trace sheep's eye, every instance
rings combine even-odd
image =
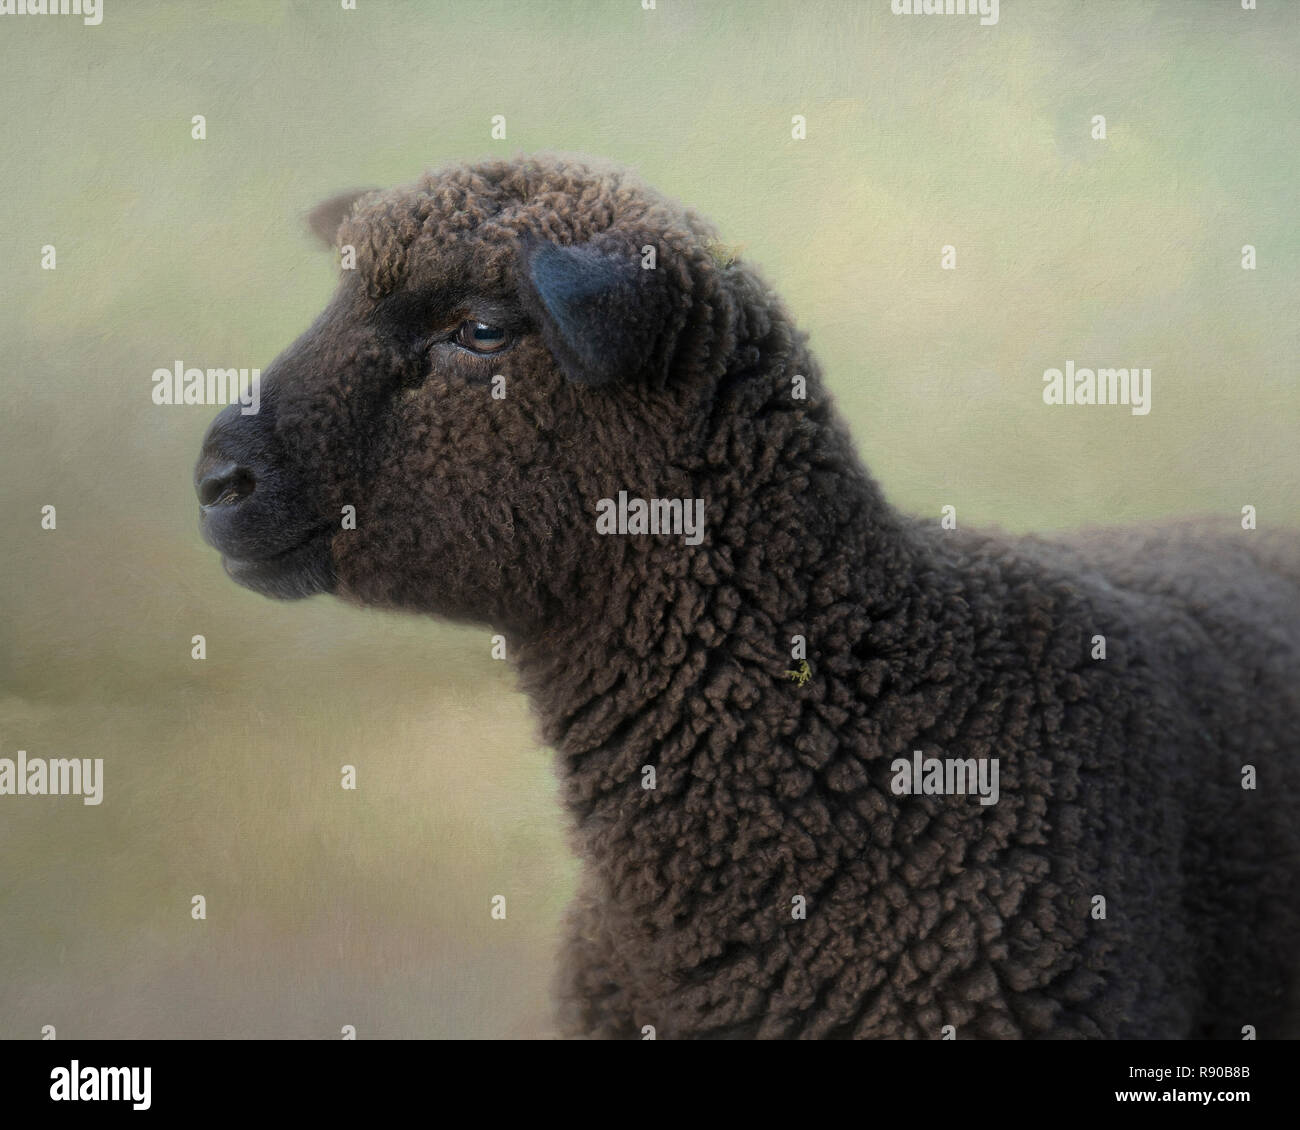
[[[510,344],[510,336],[504,329],[468,319],[460,325],[454,337],[456,344],[475,353],[488,354],[501,351]]]

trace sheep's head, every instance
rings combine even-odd
[[[329,590],[351,600],[524,628],[538,625],[559,606],[583,598],[584,571],[622,554],[596,533],[596,503],[626,489],[631,497],[691,498],[713,388],[735,356],[739,288],[749,286],[742,268],[719,261],[711,228],[620,171],[562,160],[517,160],[454,168],[425,176],[412,187],[339,196],[312,213],[312,226],[344,256],[339,291],[311,328],[266,370],[258,415],[243,415],[234,404],[213,421],[196,472],[205,538],[221,551],[230,576],[267,596],[298,597]]]

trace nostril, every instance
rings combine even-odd
[[[209,471],[201,478],[197,489],[201,506],[208,507],[223,505],[236,505],[252,494],[255,488],[255,480],[248,468],[233,464],[224,464]]]

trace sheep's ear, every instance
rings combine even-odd
[[[595,387],[621,377],[631,377],[651,363],[651,356],[665,321],[666,296],[657,271],[642,269],[640,255],[631,250],[601,248],[588,244],[564,246],[537,240],[524,247],[523,296],[526,306],[539,324],[544,341],[571,381]]]
[[[361,197],[374,190],[367,188],[351,190],[337,195],[319,203],[306,216],[307,224],[311,232],[327,247],[334,247],[339,227],[349,214],[354,202]]]

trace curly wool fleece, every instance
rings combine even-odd
[[[1300,554],[1292,536],[1172,525],[1055,542],[950,530],[896,513],[859,461],[801,333],[751,265],[721,252],[712,228],[616,168],[550,157],[447,168],[404,188],[362,195],[343,217],[337,240],[358,252],[331,307],[275,368],[276,436],[328,515],[355,503],[358,525],[333,536],[334,591],[348,600],[501,626],[558,760],[584,876],[564,952],[561,1021],[567,1034],[636,1039],[649,1024],[660,1037],[940,1038],[945,1025],[968,1037],[1174,1037],[1296,1034],[1295,941],[1298,931]],[[623,490],[630,498],[703,500],[704,538],[599,534],[597,507]],[[997,804],[969,795],[896,792],[896,760],[998,759]],[[468,316],[510,329],[516,343],[498,358],[422,352],[417,327]],[[1243,765],[1258,771],[1259,788],[1243,789]]]

